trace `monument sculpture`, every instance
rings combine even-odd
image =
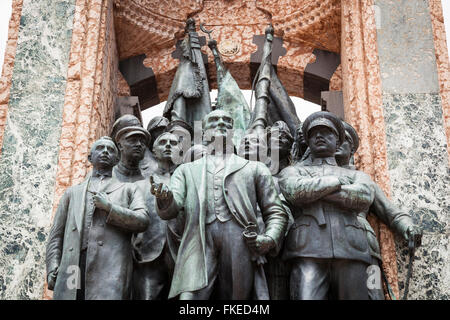
[[[275,70],[272,64],[272,45],[274,38],[274,29],[271,24],[265,31],[265,41],[263,49],[263,55],[261,60],[261,64],[257,71],[252,87],[255,91],[255,97],[256,99],[250,122],[250,128],[254,129],[259,133],[263,134],[264,128],[271,125],[277,121],[282,120],[287,124],[292,134],[294,133],[300,122],[296,112],[295,107],[286,90],[279,79]]]
[[[257,264],[258,257],[272,250],[277,250],[284,233],[287,222],[287,215],[276,192],[271,175],[267,167],[260,163],[243,159],[235,155],[231,149],[224,145],[224,141],[231,141],[232,117],[222,110],[214,110],[204,120],[204,131],[209,132],[214,148],[206,157],[191,163],[183,164],[175,170],[170,182],[170,187],[163,184],[152,183],[152,192],[157,198],[157,213],[164,219],[175,218],[183,207],[185,211],[186,223],[177,258],[169,298],[177,296],[181,299],[208,299],[212,297],[223,299],[251,299],[253,293],[256,298],[263,299],[269,298],[262,266]],[[264,233],[258,234],[256,215],[257,204],[261,209],[266,228]]]
[[[208,46],[213,54],[216,67],[218,93],[217,94],[216,108],[225,110],[231,114],[233,119],[234,134],[233,135],[233,143],[238,147],[241,139],[249,125],[250,119],[250,111],[246,100],[235,80],[229,71],[224,65],[218,49],[217,48],[217,41],[211,38],[210,31],[207,30],[200,25],[201,30],[209,34],[210,38],[208,42]]]
[[[345,130],[341,121],[329,112],[316,112],[307,118],[303,125],[303,134],[310,150],[310,157],[283,170],[281,174],[280,187],[288,202],[292,205],[295,221],[287,238],[283,255],[284,260],[288,260],[292,267],[290,281],[291,299],[369,299],[367,284],[367,267],[373,262],[365,228],[358,217],[359,212],[367,212],[375,201],[375,185],[366,174],[359,171],[338,166],[335,157],[336,150],[345,142]],[[400,231],[405,238],[414,237],[417,232],[410,220],[410,216],[404,213],[393,216],[385,217],[393,212],[384,212],[384,218],[389,224]]]
[[[93,166],[93,170],[82,183],[67,189],[60,201],[48,239],[46,254],[47,280],[49,289],[54,291],[53,299],[64,300],[116,300],[129,299],[131,295],[131,278],[133,269],[131,239],[133,232],[140,232],[146,229],[149,223],[146,206],[140,190],[134,185],[118,181],[112,174],[112,168],[117,163],[118,151],[112,140],[108,137],[102,137],[93,144],[89,156],[89,160]]]
[[[357,219],[357,213],[367,209],[373,200],[373,190],[360,175],[358,171],[338,167],[334,156],[337,149],[344,141],[345,133],[342,123],[337,117],[327,112],[317,112],[308,117],[303,124],[303,134],[312,154],[304,161],[288,167],[281,172],[280,187],[287,201],[292,205],[295,221],[287,237],[283,254],[283,259],[291,263],[290,294],[292,300],[319,300],[331,298],[338,299],[368,299],[366,270],[371,261],[366,236]]]
[[[262,60],[253,84],[256,100],[254,110],[250,111],[236,82],[224,65],[214,39],[208,42],[215,60],[219,93],[215,107],[211,106],[208,80],[194,19],[186,20],[185,38],[180,45],[182,53],[163,116],[153,118],[145,130],[137,117],[126,114],[115,121],[110,138],[102,137],[93,144],[89,157],[94,169],[82,184],[69,188],[61,199],[49,237],[46,257],[48,286],[56,299],[179,299],[183,300],[214,299],[294,299],[385,299],[382,287],[368,288],[368,266],[382,266],[379,243],[366,217],[372,213],[414,247],[420,244],[421,230],[413,224],[410,215],[394,206],[375,182],[366,174],[355,169],[353,158],[360,142],[356,130],[329,112],[315,112],[302,123],[297,116],[294,105],[272,66],[273,26],[266,28]],[[193,141],[195,121],[202,121],[203,142]],[[212,33],[200,25],[201,31]],[[74,274],[68,269],[75,265]]]

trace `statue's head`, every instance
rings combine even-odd
[[[195,19],[191,17],[186,20],[185,32],[195,32],[196,30],[196,26]]]
[[[177,138],[180,145],[181,151],[182,149],[183,155],[191,146],[192,142],[193,130],[191,126],[186,122],[181,120],[174,120],[169,122],[164,131],[169,132],[175,135]]]
[[[91,162],[94,168],[98,169],[99,168],[105,168],[103,169],[111,168],[116,165],[119,159],[119,152],[113,140],[110,137],[104,136],[94,142],[89,153],[88,158],[89,162]]]
[[[313,156],[316,157],[332,157],[343,142],[345,138],[345,131],[342,123],[340,119],[330,112],[320,111],[312,114],[304,121],[302,128],[303,134]]]
[[[267,131],[267,143],[269,147],[271,152],[278,152],[279,155],[284,157],[289,155],[294,140],[288,126],[285,122],[280,120],[274,123]]]
[[[296,131],[295,132],[294,142],[292,146],[291,153],[292,160],[293,162],[300,161],[305,153],[308,147],[308,146],[305,140],[302,129],[302,123],[300,123],[297,127]]]
[[[133,163],[137,163],[144,158],[145,150],[151,137],[149,133],[143,128],[139,126],[128,126],[130,127],[125,127],[119,130],[116,135],[116,143],[120,152],[122,160]]]
[[[336,159],[339,165],[348,165],[352,157],[358,149],[359,145],[359,138],[357,133],[355,129],[351,125],[344,121],[341,121],[345,129],[345,137],[344,141],[338,149],[335,154]]]
[[[215,139],[220,138],[224,141],[229,138],[230,142],[233,135],[233,119],[231,114],[221,109],[216,109],[205,116],[203,120],[203,126],[205,137],[207,141],[211,141]]]
[[[151,135],[151,139],[149,142],[149,149],[151,150],[155,141],[165,130],[169,123],[168,119],[162,116],[154,116],[149,122],[147,126],[147,130],[150,134]]]
[[[159,136],[155,140],[152,151],[156,159],[160,161],[170,161],[174,162],[174,157],[180,155],[181,148],[177,137],[173,134],[168,132],[164,132]]]
[[[238,154],[246,159],[253,160],[261,161],[262,162],[266,162],[267,158],[267,153],[268,149],[266,137],[265,135],[258,135],[256,132],[250,131],[243,136],[240,143],[239,150]]]
[[[116,136],[118,132],[122,129],[126,127],[142,127],[142,125],[140,121],[136,116],[129,114],[125,114],[116,120],[113,125],[110,137],[117,143],[118,140],[117,140]]]

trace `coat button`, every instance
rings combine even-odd
[[[98,241],[98,245],[101,246],[103,246],[103,241]]]
[[[74,228],[73,226],[72,231],[76,231],[77,230],[75,226]]]
[[[70,248],[69,251],[73,251],[73,248]]]
[[[224,190],[226,195],[227,193],[228,195],[228,189],[226,188]]]

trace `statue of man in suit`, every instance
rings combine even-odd
[[[152,191],[157,198],[157,211],[162,219],[174,219],[183,208],[186,220],[185,227],[177,257],[169,298],[180,296],[180,299],[249,299],[253,298],[268,299],[267,285],[262,267],[259,263],[264,255],[272,250],[277,251],[285,230],[288,218],[276,191],[269,169],[262,163],[246,160],[234,154],[234,146],[229,144],[232,140],[233,118],[226,112],[219,109],[208,114],[203,121],[206,138],[210,140],[208,146],[208,155],[196,161],[180,165],[175,171],[171,179],[169,187],[164,184],[153,183]],[[266,227],[264,232],[258,229],[256,216],[258,204]]]
[[[281,191],[290,205],[295,220],[286,239],[282,258],[291,263],[290,288],[291,300],[358,299],[368,299],[367,278],[366,270],[372,261],[364,228],[357,219],[359,211],[367,211],[374,198],[373,186],[369,183],[362,172],[340,167],[336,163],[335,152],[345,139],[345,132],[341,120],[329,112],[316,112],[309,116],[303,124],[302,131],[311,153],[307,159],[286,168],[281,172],[279,182]]]
[[[146,206],[140,190],[135,185],[119,182],[112,174],[112,168],[117,163],[118,151],[112,139],[108,137],[102,137],[93,144],[88,158],[93,166],[93,170],[81,184],[73,186],[66,190],[60,201],[48,239],[46,255],[47,277],[49,290],[54,290],[54,299],[69,300],[80,300],[109,299],[114,300],[129,299],[131,294],[132,256],[131,236],[133,232],[140,232],[145,230],[149,223]]]

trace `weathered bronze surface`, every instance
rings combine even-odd
[[[112,169],[117,161],[118,152],[112,140],[107,137],[103,137],[96,141],[91,148],[89,159],[93,166],[93,170],[81,184],[72,187],[67,190],[60,201],[48,239],[46,255],[47,277],[49,289],[54,290],[54,299],[71,300],[118,299],[129,299],[131,295],[131,277],[133,269],[131,238],[133,232],[140,232],[146,229],[149,223],[146,206],[141,193],[135,185],[121,182],[112,176]]]
[[[232,116],[222,110],[217,110],[210,113],[205,120],[205,131],[209,132],[213,146],[209,154],[201,159],[191,163],[184,164],[175,170],[169,185],[153,183],[152,191],[158,199],[157,204],[157,212],[164,219],[176,218],[181,209],[185,210],[186,223],[177,258],[169,298],[180,295],[180,299],[206,299],[213,297],[224,299],[251,299],[253,294],[258,298],[269,298],[265,277],[260,262],[263,255],[272,250],[277,251],[284,235],[288,217],[281,203],[268,168],[260,163],[246,160],[235,155],[223,142],[231,140]],[[262,215],[265,225],[265,231],[259,230],[257,223],[257,205],[262,209]]]
[[[244,96],[233,77],[224,65],[217,49],[217,42],[211,39],[208,44],[213,54],[217,72],[218,92],[216,106],[217,109],[222,109],[230,113],[233,119],[233,126],[234,130],[233,141],[234,145],[239,145],[241,139],[249,125],[250,119],[250,111]],[[209,31],[205,30],[203,31],[207,32]]]
[[[154,117],[145,130],[136,115],[123,115],[113,124],[111,138],[103,137],[94,143],[89,158],[94,168],[84,182],[68,189],[61,199],[49,237],[46,256],[48,285],[55,299],[301,299],[384,299],[381,272],[374,274],[379,287],[368,286],[368,268],[382,266],[379,244],[374,231],[367,220],[367,214],[373,214],[414,247],[422,231],[414,225],[409,214],[394,206],[375,182],[366,174],[355,169],[352,157],[359,147],[359,138],[354,128],[328,111],[311,114],[302,125],[296,114],[295,107],[277,76],[271,58],[274,29],[266,28],[263,57],[254,82],[256,104],[251,113],[239,88],[221,60],[217,42],[211,39],[208,44],[213,54],[216,65],[219,92],[215,110],[211,111],[208,82],[194,20],[187,19],[186,36],[181,45],[183,52],[164,113],[165,117]],[[194,141],[194,129],[201,131],[202,139]],[[80,277],[72,276],[69,269],[74,266]],[[202,122],[202,128],[193,126],[196,119]]]
[[[169,221],[162,220],[157,214],[155,210],[155,198],[150,192],[151,186],[149,178],[136,182],[136,185],[142,190],[148,211],[150,222],[148,228],[143,232],[134,235],[132,240],[133,246],[134,265],[133,282],[133,299],[146,300],[166,299],[170,284],[182,229],[182,219],[173,219]],[[178,137],[170,133],[166,132],[158,136],[153,144],[152,153],[156,162],[157,166],[150,174],[153,180],[162,183],[169,183],[172,174],[176,167],[173,161],[173,156],[179,154],[180,148]]]
[[[368,232],[372,231],[361,219],[361,213],[366,214],[371,208],[384,221],[407,239],[417,233],[408,214],[396,211],[389,203],[379,187],[364,173],[348,167],[349,156],[344,157],[344,150],[352,150],[357,144],[355,135],[351,145],[345,146],[351,138],[352,133],[349,129],[347,136],[349,140],[345,140],[346,132],[342,123],[337,117],[327,112],[317,112],[308,117],[303,124],[303,135],[310,149],[310,156],[302,162],[298,162],[281,172],[280,189],[292,207],[295,221],[287,237],[283,254],[283,259],[290,262],[292,267],[290,281],[290,299],[370,299],[367,284],[367,267],[372,264],[377,245],[368,239]],[[338,159],[348,162],[339,167],[334,157],[339,147]]]
[[[186,21],[186,26],[185,30],[186,36],[181,45],[183,53],[169,93],[169,97],[164,110],[164,116],[170,120],[181,120],[186,122],[192,127],[194,127],[194,121],[201,121],[205,115],[211,111],[211,104],[209,92],[209,86],[201,51],[201,47],[199,41],[194,19],[191,18]]]

